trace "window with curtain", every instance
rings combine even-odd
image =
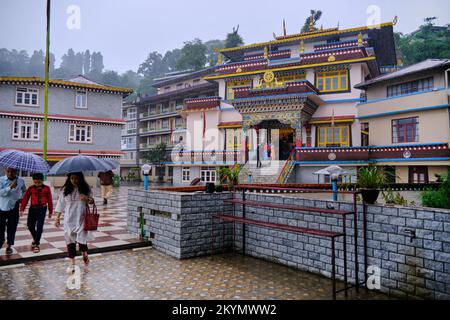
[[[396,119],[392,120],[392,143],[398,143],[419,142],[419,131],[418,129],[419,121],[418,117],[412,117],[410,118]]]

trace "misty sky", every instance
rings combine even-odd
[[[395,15],[399,15],[399,21],[394,30],[406,33],[413,31],[422,23],[424,17],[438,16],[437,24],[442,25],[450,22],[450,0],[409,1],[405,0],[316,0],[312,1],[296,0],[210,0],[67,0],[52,0],[51,51],[55,53],[59,64],[61,55],[71,48],[77,51],[91,50],[103,52],[105,68],[119,71],[134,70],[143,62],[150,51],[164,52],[171,49],[182,46],[183,42],[198,37],[204,41],[212,39],[223,39],[236,25],[240,25],[239,32],[243,37],[246,44],[263,41],[271,40],[273,32],[282,33],[282,18],[286,19],[288,33],[298,33],[310,9],[319,9],[323,11],[323,16],[319,22],[324,28],[336,26],[339,20],[341,29],[365,25],[368,18],[366,11],[370,5],[380,6],[382,22],[391,21]],[[45,10],[46,0],[0,0],[0,48],[17,49],[25,49],[31,54],[33,50],[45,47]],[[69,29],[66,24],[70,15],[66,11],[70,5],[77,5],[81,10],[80,29]]]

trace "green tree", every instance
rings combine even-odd
[[[90,73],[91,67],[91,55],[89,50],[86,50],[83,57],[83,74],[85,74],[86,75]]]
[[[163,68],[164,72],[169,72],[176,71],[177,69],[177,63],[181,55],[181,50],[179,49],[172,49],[174,50],[167,51],[162,59]]]
[[[418,31],[411,34],[403,35],[405,34],[399,33],[395,34],[396,45],[403,55],[404,63],[406,65],[410,65],[424,60],[433,58],[438,59],[450,58],[450,32],[448,29],[440,30],[435,30],[434,26],[435,17],[429,17],[424,19],[425,23],[419,27]]]
[[[233,30],[232,32],[227,34],[225,41],[224,47],[227,48],[231,48],[241,46],[244,44],[243,38],[238,34],[239,26],[238,24],[237,28],[233,28]]]
[[[69,49],[68,49],[67,53],[62,56],[62,60],[60,66],[60,68],[64,70],[68,75],[73,76],[77,74],[75,66],[76,64],[75,51],[71,48]]]
[[[44,75],[45,59],[44,51],[40,50],[39,51],[35,50],[30,58],[28,70],[30,76],[37,76],[41,77]]]
[[[90,73],[99,74],[101,74],[102,73],[104,68],[103,59],[101,52],[93,52],[91,56],[91,68]]]
[[[216,39],[217,40],[210,40],[204,43],[207,49],[206,55],[208,63],[209,66],[213,66],[217,64],[218,54],[214,51],[217,49],[223,49],[225,46],[225,41]]]
[[[102,73],[102,78],[100,82],[103,84],[113,86],[120,86],[121,84],[121,79],[119,75],[116,71],[108,70],[106,70],[106,71]]]
[[[149,163],[155,166],[155,168],[162,167],[167,160],[167,145],[164,143],[160,143],[153,148],[149,151],[144,154],[144,159]],[[163,176],[159,175],[159,180],[161,181],[163,177]],[[158,170],[161,175],[162,171],[163,170]]]
[[[204,68],[207,61],[206,55],[207,49],[200,39],[197,38],[193,40],[185,42],[183,47],[181,50],[181,56],[178,60],[177,65],[177,69],[180,70],[192,69],[197,70]]]
[[[311,16],[312,18],[312,23],[314,31],[319,29],[316,26],[317,21],[320,20],[320,19],[322,15],[322,11],[320,10],[312,10],[310,11],[311,15],[310,16],[306,18],[304,25],[301,30],[302,33],[312,31],[310,30],[311,20]]]
[[[145,61],[140,65],[138,69],[138,73],[143,75],[145,77],[153,79],[164,74],[165,70],[163,62],[163,58],[161,54],[155,51],[150,53]]]

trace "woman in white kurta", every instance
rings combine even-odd
[[[68,272],[73,272],[73,266],[75,265],[76,247],[77,242],[82,253],[85,264],[88,265],[89,263],[87,243],[90,237],[90,232],[84,230],[84,220],[86,212],[86,205],[89,203],[93,203],[92,193],[90,187],[86,182],[82,173],[70,173],[60,193],[56,207],[54,211],[57,214],[55,218],[55,226],[60,227],[60,219],[61,213],[64,213],[64,235],[68,251],[68,255],[71,260],[71,265],[68,269]]]

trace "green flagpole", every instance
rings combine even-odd
[[[49,59],[50,51],[49,53],[50,41],[50,14],[51,0],[47,0],[46,17],[46,44],[45,67],[45,75],[44,98],[44,125],[43,148],[43,157],[46,162],[48,160],[47,151],[47,146],[48,124],[48,98],[49,76],[49,63],[50,65]],[[46,180],[46,175],[44,175],[44,180]]]
[[[51,0],[47,0],[46,20],[47,24],[46,29],[46,45],[45,68],[45,76],[44,99],[44,126],[43,149],[43,157],[46,162],[48,158],[47,155],[47,143],[48,121],[48,98],[49,76],[49,63],[50,31],[50,14]]]

